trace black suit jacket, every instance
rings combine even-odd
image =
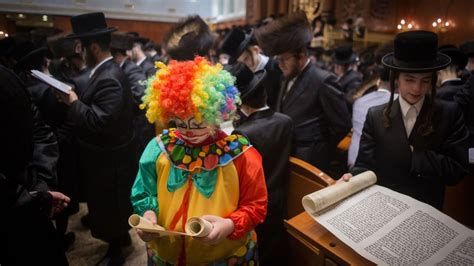
[[[277,109],[276,108],[279,93],[281,85],[281,81],[283,76],[281,71],[276,60],[270,58],[264,68],[266,71],[266,76],[263,81],[263,85],[265,89],[267,96],[267,103],[269,107],[273,110]]]
[[[351,172],[357,174],[370,169],[375,172],[378,179],[377,183],[381,185],[410,196],[441,209],[443,202],[445,185],[453,185],[463,178],[467,171],[468,161],[467,140],[468,134],[464,124],[462,113],[456,104],[442,101],[435,102],[432,122],[434,131],[426,136],[422,136],[419,131],[420,124],[427,114],[429,100],[427,96],[409,138],[406,135],[399,100],[395,100],[391,108],[391,124],[389,128],[384,127],[383,112],[386,104],[369,109],[361,138],[358,156]],[[411,152],[410,144],[415,149]]]
[[[127,78],[127,82],[132,92],[134,101],[135,117],[134,121],[135,135],[138,141],[139,147],[140,152],[144,150],[146,146],[153,137],[155,137],[155,129],[154,125],[149,123],[145,115],[145,110],[140,110],[139,106],[142,102],[142,98],[145,92],[147,79],[141,68],[139,67],[130,60],[126,59],[122,66],[123,71]]]
[[[126,59],[121,67],[126,77],[128,85],[129,85],[132,92],[135,103],[137,106],[141,103],[141,99],[143,96],[146,88],[146,84],[147,78],[145,75],[143,70],[129,59]]]
[[[97,69],[92,77],[88,80],[84,90],[78,95],[79,100],[71,104],[69,111],[69,117],[74,123],[76,128],[75,132],[79,141],[83,143],[97,148],[106,150],[115,149],[130,142],[133,138],[133,101],[130,89],[121,85],[126,83],[124,73],[114,61],[111,59],[104,63]]]
[[[326,170],[330,159],[330,153],[335,150],[338,143],[349,131],[351,127],[351,117],[346,104],[343,93],[339,89],[334,75],[324,70],[316,68],[314,64],[310,63],[297,78],[292,87],[283,100],[283,95],[286,90],[287,81],[284,81],[282,86],[277,104],[277,111],[278,111],[291,117],[294,123],[294,144],[295,148],[294,155],[314,165],[323,170]]]
[[[155,74],[157,70],[152,62],[147,58],[139,65],[138,65],[143,71],[145,74],[147,79],[154,75],[156,75]]]
[[[436,97],[447,101],[453,101],[454,97],[458,91],[462,89],[465,83],[461,80],[451,80],[443,83],[440,88],[436,91]]]
[[[461,107],[464,113],[465,122],[469,132],[469,147],[474,147],[474,75],[470,75],[468,80],[459,91],[458,91],[454,97],[454,101]]]
[[[285,214],[286,204],[286,196],[285,192],[288,181],[289,168],[289,158],[291,151],[291,138],[293,128],[291,118],[283,114],[277,113],[270,109],[259,111],[252,114],[239,126],[237,127],[235,131],[248,137],[252,145],[259,151],[262,156],[263,166],[268,194],[268,212],[267,217],[279,217],[281,220]]]
[[[350,94],[351,93],[362,84],[362,79],[361,74],[355,71],[351,70],[349,70],[337,81],[340,85],[341,91],[342,91],[346,94]]]

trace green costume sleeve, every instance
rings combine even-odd
[[[131,191],[131,202],[135,213],[141,216],[148,210],[153,210],[158,214],[157,189],[156,161],[161,152],[155,137],[153,138],[146,147],[139,161],[139,170]]]

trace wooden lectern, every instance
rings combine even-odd
[[[287,203],[289,220],[285,220],[285,226],[289,235],[290,255],[290,265],[375,265],[372,262],[362,257],[352,249],[341,241],[319,224],[308,214],[304,210],[301,201],[303,196],[311,193],[334,183],[333,179],[315,167],[297,158],[290,157],[290,171]]]

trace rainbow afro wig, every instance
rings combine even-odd
[[[167,66],[159,61],[156,65],[159,69],[154,77],[149,80],[147,89],[141,107],[142,109],[147,108],[146,116],[151,124],[157,122],[161,125],[165,126],[169,120],[174,117],[185,119],[193,116],[198,123],[205,122],[210,125],[218,125],[224,121],[230,119],[235,113],[237,104],[241,104],[237,89],[234,85],[235,79],[230,73],[224,70],[220,64],[213,65],[203,57],[197,57],[192,61],[171,61]]]

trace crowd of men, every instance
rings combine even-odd
[[[391,175],[392,165],[398,165],[402,175],[417,173],[417,181],[408,185],[423,187],[422,191],[406,190],[395,181],[382,184],[416,197],[438,208],[442,206],[443,195],[438,186],[434,197],[427,183],[434,183],[425,169],[409,169],[418,165],[411,161],[398,162],[393,150],[418,159],[421,165],[438,169],[444,179],[435,181],[442,187],[455,184],[468,172],[468,147],[474,148],[474,106],[471,95],[474,89],[474,41],[469,41],[460,46],[434,44],[435,54],[443,52],[450,60],[441,68],[426,68],[426,72],[435,73],[412,82],[425,82],[430,88],[423,101],[434,106],[445,101],[456,104],[448,114],[433,108],[418,109],[416,115],[427,113],[427,123],[406,122],[419,131],[421,135],[406,133],[411,138],[387,135],[385,150],[374,150],[382,145],[376,137],[386,131],[385,122],[396,124],[396,119],[390,120],[390,113],[379,108],[380,116],[370,115],[371,107],[395,103],[400,90],[401,99],[406,97],[400,78],[418,68],[397,65],[400,54],[392,43],[375,46],[356,53],[352,43],[344,43],[329,51],[309,46],[316,35],[303,13],[296,13],[251,27],[235,27],[227,31],[211,32],[207,24],[198,16],[189,17],[172,28],[159,45],[139,34],[108,27],[103,13],[91,13],[71,17],[72,34],[37,30],[29,34],[20,34],[0,40],[0,110],[1,137],[0,199],[1,213],[15,220],[2,219],[0,227],[0,265],[31,264],[64,265],[68,263],[64,253],[74,241],[74,232],[67,232],[68,217],[78,211],[78,202],[87,202],[89,214],[82,218],[82,223],[90,229],[93,236],[110,244],[107,253],[100,263],[119,266],[125,259],[121,249],[131,244],[127,219],[132,212],[129,196],[141,153],[159,129],[147,122],[144,111],[139,108],[149,78],[156,73],[155,61],[191,60],[196,56],[203,56],[216,63],[220,63],[235,76],[242,103],[239,109],[239,119],[234,124],[235,131],[247,136],[262,156],[269,198],[267,219],[257,229],[261,265],[279,265],[287,260],[287,242],[283,222],[286,217],[285,199],[288,177],[288,157],[294,156],[312,164],[337,179],[344,173],[356,174],[368,168],[382,175]],[[30,70],[38,70],[72,86],[73,90],[68,94],[60,93],[31,76]],[[394,64],[382,58],[395,51]],[[344,146],[342,140],[350,137],[353,142]],[[443,131],[456,126],[456,134]],[[430,122],[443,119],[446,126]],[[420,35],[419,39],[430,39],[431,35]]]

